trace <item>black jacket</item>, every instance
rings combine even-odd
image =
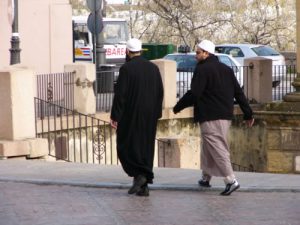
[[[218,61],[217,57],[211,54],[208,58],[198,63],[195,69],[191,83],[191,88],[179,101],[175,106],[173,110],[176,113],[189,106],[194,106],[194,122],[202,122],[221,119],[231,120],[233,116],[234,98],[244,113],[244,119],[247,120],[252,118],[252,111],[242,90],[236,78],[232,69],[226,65]]]

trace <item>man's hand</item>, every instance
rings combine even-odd
[[[178,108],[177,103],[173,108],[173,113],[176,114],[180,112],[180,110],[178,110]]]
[[[247,120],[245,121],[247,126],[250,127],[252,127],[254,123],[254,118],[253,118],[249,120]]]
[[[117,129],[118,123],[118,122],[111,119],[110,123],[113,128],[116,129]]]

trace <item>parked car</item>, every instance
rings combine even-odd
[[[244,59],[254,57],[258,57],[258,56],[267,58],[272,60],[273,69],[272,76],[272,85],[273,87],[277,87],[285,74],[286,74],[286,67],[285,60],[284,56],[269,46],[264,45],[248,44],[222,44],[220,45],[216,45],[216,49],[215,47],[216,52],[221,53],[228,54],[235,58],[241,65],[244,65]]]
[[[164,59],[176,61],[177,67],[176,82],[177,80],[177,96],[180,97],[189,89],[190,89],[190,85],[193,74],[193,72],[196,66],[197,62],[196,58],[195,57],[195,52],[190,52],[188,53],[177,53],[169,54],[163,57]],[[227,65],[232,68],[241,86],[243,86],[243,69],[239,62],[235,60],[232,56],[224,54],[216,53],[215,55],[218,57],[219,61]]]

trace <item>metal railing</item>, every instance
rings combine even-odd
[[[119,73],[119,67],[115,67],[113,68],[109,68],[107,71],[103,70],[96,73],[96,83],[95,87],[96,99],[96,111],[99,112],[110,112],[111,110],[114,94],[114,86],[117,80]]]
[[[288,65],[286,66],[273,66],[272,73],[272,101],[282,100],[284,96],[288,93],[296,91],[292,84],[296,76],[296,65]],[[179,98],[183,96],[186,91],[190,89],[191,80],[192,80],[193,73],[192,69],[185,69],[185,71],[177,71],[176,80],[177,78],[177,97]],[[242,66],[236,67],[236,66],[232,68],[238,81],[243,88],[246,96],[248,99],[249,94],[248,92],[249,88],[245,86],[249,83],[250,76],[250,72],[251,68],[248,66]],[[251,99],[248,100],[251,101]]]
[[[279,81],[278,86],[272,88],[272,97],[273,101],[275,101],[282,100],[284,96],[288,93],[294,92],[295,90],[294,86],[292,86],[292,82],[293,82],[297,75],[296,69],[296,65],[288,65],[286,66],[273,66],[273,81]]]
[[[36,76],[37,88],[37,98],[63,107],[69,109],[74,109],[74,97],[75,73],[69,72],[64,73],[44,74],[39,74]],[[39,108],[43,111],[37,113],[37,115],[45,114],[45,109]],[[53,115],[58,112],[51,110],[46,114],[52,113],[50,114]]]
[[[190,90],[191,81],[193,76],[193,68],[185,68],[184,71],[177,71],[176,77],[176,81],[177,97],[178,98],[182,97],[188,90]],[[249,66],[240,66],[238,67],[236,66],[232,67],[232,68],[237,79],[241,86],[242,87],[244,87],[244,80],[245,78],[248,79],[250,72],[250,70]],[[249,89],[245,88],[245,92],[246,98],[248,95],[247,90]]]
[[[85,115],[41,99],[35,98],[36,124],[36,136],[39,137],[48,139],[49,147],[49,155],[59,160],[74,162],[105,164],[119,164],[115,152],[113,152],[114,144],[112,140],[113,132],[109,123],[105,121],[89,116]],[[55,112],[61,112],[57,114],[56,113],[52,114],[50,108]],[[47,109],[40,111],[37,109],[39,108]],[[62,112],[66,112],[64,116]],[[40,114],[36,115],[38,111]]]
[[[110,112],[114,95],[114,85],[117,80],[119,72],[118,73],[119,67],[114,68],[107,71],[101,71],[97,73],[96,92],[96,108],[97,112]],[[284,96],[288,93],[295,91],[294,86],[293,88],[292,83],[296,76],[296,65],[289,65],[287,66],[273,66],[272,75],[272,100],[275,101],[282,100]],[[177,71],[176,76],[176,86],[177,100],[181,97],[189,90],[193,74],[193,68],[187,69],[183,71]],[[246,85],[250,83],[250,72],[251,68],[248,66],[242,66],[236,67],[236,65],[233,69],[236,77],[241,86],[244,90],[245,95],[249,100],[250,103],[253,100],[248,98],[249,94],[249,89]]]

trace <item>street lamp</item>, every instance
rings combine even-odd
[[[10,56],[10,65],[16,64],[20,63],[20,54],[21,50],[19,47],[20,42],[18,30],[18,0],[12,0],[13,8],[13,14],[12,33],[11,41]]]

